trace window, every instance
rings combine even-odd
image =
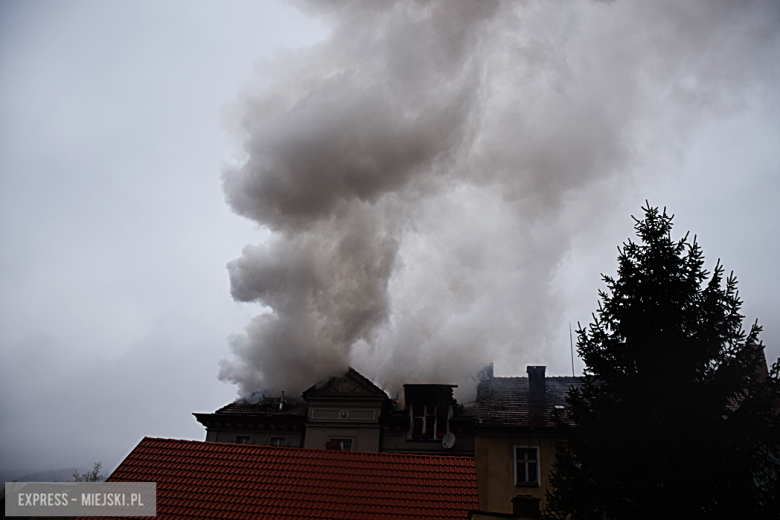
[[[236,436],[235,444],[249,444],[250,442],[250,437],[248,436]]]
[[[283,437],[271,437],[270,440],[270,444],[271,446],[282,447],[286,445],[286,439]]]
[[[432,405],[424,405],[416,403],[411,406],[411,427],[410,438],[417,439],[425,439],[434,440],[443,438],[446,433],[446,420],[447,414],[446,409]]]
[[[425,411],[425,437],[427,438],[436,439],[436,423],[437,421],[436,406],[427,405],[424,407]]]
[[[539,486],[540,482],[539,469],[539,448],[528,446],[515,446],[515,485],[520,486]]]
[[[333,438],[329,441],[331,442],[338,443],[340,446],[342,451],[352,451],[352,439],[337,438]]]

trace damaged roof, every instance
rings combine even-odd
[[[581,385],[581,379],[577,377],[544,377],[544,394],[532,398],[528,377],[492,377],[479,382],[475,407],[480,427],[487,428],[551,429],[555,427],[555,415],[559,415],[566,420],[565,399],[570,387]]]
[[[205,518],[236,519],[267,517],[287,519],[362,518],[386,519],[404,517],[444,519],[467,518],[469,510],[478,509],[478,499],[475,458],[465,457],[350,452],[229,444],[167,439],[144,438],[107,480],[112,481],[157,483],[157,518]]]
[[[219,409],[213,413],[220,414],[261,415],[291,415],[306,416],[308,408],[307,403],[301,399],[284,397],[284,404],[280,407],[281,401],[281,397],[267,397],[263,396],[259,401],[253,404],[246,399],[240,399]]]
[[[322,398],[331,398],[335,397],[340,398],[379,399],[388,403],[390,402],[390,398],[382,389],[378,387],[370,380],[350,366],[346,372],[340,376],[334,376],[326,380],[317,383],[306,390],[302,393],[302,397],[306,400]]]
[[[303,392],[302,398],[283,396],[269,397],[258,392],[246,397],[238,399],[215,411],[214,414],[256,416],[297,416],[306,417],[308,409],[307,399],[321,397],[342,397],[377,398],[391,403],[386,393],[357,371],[350,367],[343,376],[333,377],[327,380],[319,382]],[[193,414],[198,417],[212,414]]]
[[[252,403],[250,399],[240,399],[221,408],[212,414],[208,413],[193,413],[196,419],[207,428],[244,429],[251,429],[260,425],[272,425],[276,428],[281,427],[285,429],[303,430],[308,410],[308,404],[301,399],[290,398],[284,397],[283,407],[280,397],[267,397],[263,395],[258,402]]]

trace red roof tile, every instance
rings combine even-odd
[[[408,518],[454,519],[468,517],[468,511],[478,509],[476,466],[474,458],[400,454],[349,452],[216,443],[165,439],[145,438],[110,476],[109,481],[157,482],[157,518],[219,518],[223,519],[266,518],[298,519],[353,518],[377,519]]]

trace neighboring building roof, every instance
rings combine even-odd
[[[351,452],[214,443],[166,439],[144,438],[112,474],[108,481],[157,482],[157,518],[206,518],[235,519],[269,517],[286,519],[353,518],[435,518],[444,519],[467,518],[470,510],[479,509],[475,458],[463,457]]]
[[[516,428],[541,429],[554,428],[556,414],[565,419],[565,399],[570,387],[581,385],[581,379],[577,377],[544,377],[545,392],[543,398],[532,399],[528,377],[491,377],[480,382],[477,391],[476,410],[481,428]]]

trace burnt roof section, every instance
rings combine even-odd
[[[508,378],[488,378],[478,384],[475,408],[481,428],[542,429],[554,429],[556,413],[566,421],[566,410],[557,407],[566,407],[565,397],[572,386],[578,387],[582,382],[579,377],[545,377],[544,396],[532,396],[528,377],[510,377]]]
[[[321,381],[311,387],[303,392],[302,396],[305,400],[321,398],[380,399],[389,403],[391,402],[389,396],[381,389],[368,379],[351,367],[341,376],[334,376],[326,381]]]
[[[272,397],[262,396],[258,402],[254,403],[246,399],[240,399],[217,410],[215,414],[255,415],[270,416],[282,416],[286,415],[303,416],[307,415],[308,406],[306,402],[301,399],[284,397],[284,404],[280,407],[282,396]]]
[[[350,367],[343,376],[329,379],[311,387],[299,398],[284,396],[267,396],[258,392],[237,400],[209,414],[203,413],[194,413],[195,418],[204,426],[221,428],[261,426],[267,424],[292,426],[302,428],[308,415],[309,404],[305,399],[313,397],[344,399],[381,399],[383,403],[383,410],[393,411],[392,402],[385,392],[378,388],[369,380]]]
[[[407,404],[412,403],[427,404],[450,403],[455,402],[453,395],[453,388],[457,388],[457,385],[441,384],[404,384],[404,389],[405,401]]]

